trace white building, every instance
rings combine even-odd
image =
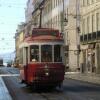
[[[26,23],[27,23],[32,20],[32,13],[34,10],[33,1],[35,0],[28,0],[27,3],[27,8],[25,10],[25,17]]]
[[[79,35],[80,33],[80,3],[79,1],[81,0],[69,0],[69,2],[68,6],[66,10],[67,10],[67,17],[68,21],[67,26],[64,27],[64,31],[65,35],[64,34],[65,39],[64,37],[65,42],[65,46],[66,52],[65,50],[66,58],[66,64],[67,62],[69,66],[69,70],[74,71],[78,71],[79,67],[80,69],[79,60],[79,55],[80,51],[79,53],[80,47]]]
[[[82,60],[81,64],[83,64],[83,68],[84,72],[95,72],[100,73],[100,60],[99,62],[100,56],[100,0],[81,0],[81,5],[82,9],[81,7],[82,20],[81,18],[82,22],[81,25],[82,29],[81,36],[80,34],[81,44],[81,50],[82,48],[81,57],[81,62]]]

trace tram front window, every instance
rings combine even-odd
[[[44,62],[52,62],[52,46],[50,45],[42,45],[41,48],[41,61]]]
[[[32,62],[36,62],[39,61],[39,46],[35,45],[31,45],[33,46],[30,46],[30,59]]]
[[[59,45],[55,45],[54,48],[54,62],[62,62],[61,53],[61,46]]]

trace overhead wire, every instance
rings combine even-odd
[[[10,48],[12,51],[12,47],[15,51],[15,45],[13,45],[12,46],[12,42],[14,44],[15,40],[16,39],[12,38],[6,39],[5,36],[6,35],[7,37],[8,33],[11,37],[11,34],[15,34],[15,31],[14,33],[12,32],[7,32],[9,33],[5,32],[0,32],[0,34],[3,34],[1,35],[5,37],[0,37],[0,45],[2,41],[2,45],[0,46],[0,50],[4,50],[4,51],[8,50],[9,52]],[[7,2],[6,0],[5,2],[2,0],[0,2],[0,9],[1,11],[3,7],[4,9],[7,8],[8,9],[9,7],[9,10],[13,8],[16,9],[20,8],[18,9],[24,9],[25,11],[26,2],[25,4],[23,3],[24,4],[20,3],[12,2],[10,0]],[[17,26],[17,23],[13,22],[15,21],[11,22],[12,21],[9,22],[5,21],[6,17],[9,19],[17,19],[18,16],[13,16],[15,17],[11,16],[6,15],[8,16],[6,16],[2,15],[4,16],[0,16],[0,20],[3,20],[1,21],[0,21],[0,25],[4,26],[5,30],[6,29],[6,25],[5,27],[6,24],[8,28],[8,26],[11,27],[15,25]],[[20,17],[20,19],[24,19],[25,21],[25,14],[24,17]],[[6,45],[8,46],[5,46]]]

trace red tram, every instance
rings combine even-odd
[[[20,74],[22,81],[28,85],[32,85],[34,87],[40,86],[41,87],[53,87],[60,86],[62,83],[64,79],[64,73],[65,68],[63,64],[63,42],[64,42],[62,37],[58,30],[46,28],[34,28],[31,36],[27,36],[24,40],[22,44],[20,44],[20,56],[22,60],[22,66],[23,66],[20,71]]]

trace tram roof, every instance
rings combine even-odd
[[[48,41],[59,41],[63,40],[62,34],[60,33],[58,29],[48,28],[33,28],[31,36],[27,35],[26,36],[24,40],[25,41],[45,41],[43,40]]]
[[[52,41],[63,41],[63,38],[62,37],[58,37],[50,35],[39,35],[37,36],[30,36],[24,39],[25,42],[29,42],[38,41],[39,42],[40,41],[44,42],[42,41],[46,42],[47,40],[47,42]]]
[[[41,35],[49,35],[58,36],[60,34],[59,31],[59,30],[51,28],[33,28],[32,32],[32,36]]]

